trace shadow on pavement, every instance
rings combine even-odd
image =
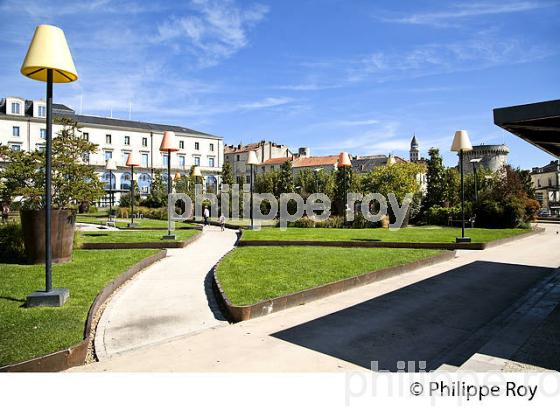
[[[379,370],[398,371],[398,361],[426,362],[426,370],[434,370],[444,363],[444,357],[453,351],[453,365],[459,366],[496,334],[488,334],[466,347],[458,347],[465,339],[510,307],[532,287],[552,273],[554,269],[549,268],[481,261],[477,261],[416,283],[337,312],[276,333],[271,336],[371,369],[371,361],[377,361]]]

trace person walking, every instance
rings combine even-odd
[[[7,224],[8,223],[9,213],[10,209],[7,203],[4,203],[2,206],[2,222],[3,224]]]
[[[203,210],[204,224],[204,226],[208,226],[209,224],[208,220],[210,215],[209,209],[205,206]]]
[[[220,214],[222,215],[219,218],[219,222],[221,229],[221,231],[224,231],[225,229],[225,218],[224,214]]]

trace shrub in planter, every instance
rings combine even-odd
[[[95,169],[83,162],[83,157],[95,153],[97,146],[84,139],[77,127],[77,123],[67,119],[55,120],[64,127],[52,140],[52,216],[51,220],[52,230],[51,240],[53,261],[62,261],[70,258],[73,240],[76,208],[82,203],[91,203],[99,199],[104,192]],[[22,196],[20,213],[26,253],[30,261],[39,263],[43,262],[45,245],[44,227],[45,223],[44,184],[45,152],[14,151],[5,146],[0,146],[0,155],[7,164],[0,170],[0,180],[4,181],[0,195],[12,199],[17,196]]]
[[[344,218],[341,216],[330,216],[329,218],[324,221],[319,221],[315,222],[315,227],[320,228],[342,228],[344,225]]]
[[[314,228],[315,226],[315,220],[314,222],[311,218],[305,217],[303,217],[293,222],[288,222],[288,227],[305,228]]]

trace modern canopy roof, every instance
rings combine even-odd
[[[535,103],[494,109],[494,123],[500,127],[510,132],[554,156],[560,157],[560,100],[554,100]]]

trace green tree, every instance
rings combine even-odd
[[[407,162],[395,164],[376,168],[364,176],[362,182],[364,191],[379,193],[387,197],[389,193],[393,193],[399,201],[402,201],[408,193],[415,195],[420,191],[420,185],[417,176],[422,172],[422,168],[419,164]]]
[[[294,192],[295,187],[292,169],[291,161],[286,161],[281,165],[278,177],[277,184],[275,188],[274,194],[277,196],[282,193],[289,193]]]
[[[335,173],[335,185],[334,189],[335,209],[335,213],[338,215],[343,215],[345,208],[346,199],[345,196],[348,192],[351,192],[351,188],[353,184],[354,175],[350,166],[345,167],[338,167]]]
[[[443,164],[443,160],[437,148],[432,148],[428,151],[429,157],[427,161],[427,191],[424,200],[424,208],[426,209],[434,205],[442,205],[446,197],[446,171]]]
[[[221,178],[222,180],[222,184],[227,184],[231,187],[234,183],[234,178],[232,166],[230,162],[225,162],[222,168]]]
[[[98,200],[104,193],[103,184],[93,166],[88,165],[83,159],[96,152],[97,146],[83,138],[76,122],[68,119],[56,119],[55,123],[62,125],[62,129],[52,138],[52,207],[62,209],[76,206],[82,203],[91,203]],[[0,146],[0,155],[6,161],[6,165],[0,170],[0,177],[4,182],[1,195],[4,200],[10,201],[16,196],[23,196],[22,208],[27,209],[40,209],[44,207],[44,185],[45,179],[44,170],[46,159],[45,152],[37,151],[14,151],[5,146]]]
[[[155,173],[152,181],[150,187],[150,192],[145,201],[143,201],[143,205],[152,208],[158,208],[167,206],[167,183],[162,176],[162,172],[158,170]]]

